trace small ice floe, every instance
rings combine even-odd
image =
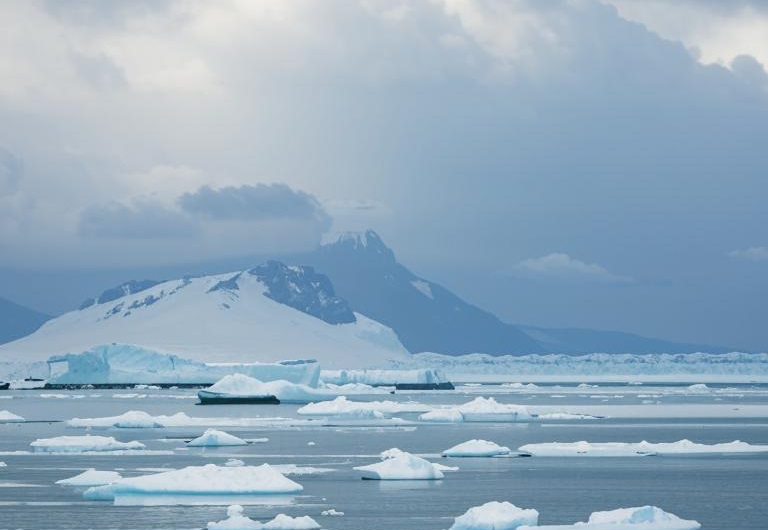
[[[556,420],[582,420],[605,419],[605,416],[597,416],[585,414],[562,412],[554,412],[552,413],[538,414],[538,419],[543,421]]]
[[[233,458],[229,458],[224,464],[224,466],[231,467],[240,467],[245,465],[245,462],[242,460]]]
[[[301,485],[289,479],[267,464],[259,466],[239,466],[231,467],[209,464],[202,466],[190,466],[182,469],[147,475],[122,479],[110,485],[89,489],[84,492],[84,498],[91,500],[114,500],[115,505],[145,504],[142,500],[135,497],[170,496],[177,498],[181,496],[261,495],[275,495],[299,493],[304,489]]]
[[[137,441],[121,442],[112,437],[86,435],[84,436],[65,436],[43,439],[37,439],[30,444],[35,452],[71,453],[94,452],[108,452],[130,450],[141,450],[145,449],[145,445]]]
[[[268,403],[308,403],[313,401],[328,400],[335,398],[338,394],[330,390],[314,388],[303,384],[292,383],[284,380],[278,380],[265,382],[242,374],[232,374],[224,377],[211,386],[198,392],[198,396],[203,404],[210,403],[235,403],[239,402]]]
[[[291,517],[284,514],[279,514],[274,518],[266,523],[262,523],[249,518],[243,514],[244,512],[243,507],[239,505],[230,505],[227,510],[227,519],[217,522],[209,522],[207,526],[207,530],[312,530],[321,528],[319,524],[309,516]]]
[[[317,444],[313,441],[311,441],[307,442],[308,447],[309,446],[313,446]]]
[[[520,508],[509,502],[492,501],[469,509],[462,515],[454,519],[454,523],[449,530],[516,530],[525,524],[537,528],[539,514],[537,510]]]
[[[7,467],[7,464],[4,462],[0,461],[0,467]]]
[[[379,480],[435,480],[444,478],[442,471],[434,464],[422,458],[400,450],[395,447],[381,453],[382,461],[374,464],[352,468],[362,472],[362,479]]]
[[[0,413],[0,423],[18,423],[25,422],[25,418],[21,416],[17,415],[6,410],[2,410]]]
[[[419,421],[438,422],[523,422],[532,421],[537,417],[524,406],[513,404],[505,404],[499,403],[493,398],[478,397],[473,400],[460,406],[436,409],[419,416]]]
[[[330,468],[326,468],[306,466],[299,466],[295,464],[275,464],[271,467],[284,475],[296,475],[300,476],[307,475],[313,475],[335,471]]]
[[[160,390],[161,388],[160,386],[154,385],[142,384],[138,384],[133,386],[133,388],[137,390]]]
[[[91,468],[81,473],[72,477],[56,481],[55,483],[61,485],[84,487],[101,486],[114,483],[123,478],[118,472],[112,471],[99,471]]]
[[[446,457],[491,457],[503,455],[508,455],[511,450],[507,447],[501,446],[493,442],[480,439],[472,439],[450,448],[442,452],[442,455]]]
[[[389,417],[395,414],[409,412],[426,412],[432,408],[421,403],[409,402],[383,401],[358,402],[349,400],[344,396],[339,396],[331,401],[310,403],[298,409],[297,413],[302,415],[341,418],[369,418],[373,417],[382,418]]]
[[[322,517],[323,516],[344,516],[346,512],[340,511],[335,510],[337,509],[330,508],[332,509],[325,510],[321,512]]]
[[[207,429],[202,435],[188,442],[186,446],[195,447],[208,447],[231,446],[236,446],[247,445],[248,442],[240,438],[223,431],[212,429]]]
[[[697,383],[699,384],[693,384],[687,387],[686,390],[691,393],[697,393],[708,392],[711,390],[710,389],[707,385],[702,383]]]
[[[702,527],[699,522],[692,520],[685,520],[654,506],[645,506],[641,507],[624,508],[608,511],[593,512],[590,516],[588,522],[580,522],[570,525],[519,526],[518,530],[696,530]]]
[[[166,426],[160,419],[145,412],[132,410],[120,415],[116,416],[97,418],[74,418],[67,421],[67,425],[71,427],[96,427],[107,428],[111,427],[120,428],[162,428]]]
[[[530,444],[519,447],[518,451],[535,456],[604,456],[609,457],[665,455],[741,453],[753,453],[768,452],[768,445],[753,445],[739,441],[709,445],[696,443],[689,440],[681,440],[676,442],[666,443],[652,443],[645,441],[638,443],[613,442],[605,443],[591,443],[584,441],[569,443],[550,443]]]
[[[309,420],[281,418],[248,418],[226,417],[191,417],[181,411],[170,416],[164,415],[153,416],[141,411],[130,411],[124,414],[117,416],[94,418],[74,418],[67,421],[67,426],[83,428],[150,428],[173,427],[236,427],[259,426],[291,425],[304,424]]]

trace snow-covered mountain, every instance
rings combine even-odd
[[[0,344],[14,340],[29,334],[39,328],[43,323],[51,318],[51,317],[15,303],[0,296]]]
[[[181,279],[162,282],[130,282],[109,290],[76,310],[49,321],[34,333],[22,339],[0,346],[0,359],[14,361],[44,360],[54,354],[83,351],[99,344],[118,343],[134,344],[207,362],[269,362],[293,358],[316,358],[325,367],[336,368],[376,366],[387,360],[406,357],[408,353],[391,329],[352,310],[345,300],[336,296],[328,278],[308,267],[290,266],[272,261],[252,269],[234,273]]]

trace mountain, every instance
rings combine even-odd
[[[325,368],[361,367],[382,364],[385,359],[405,358],[408,353],[391,329],[352,310],[347,302],[336,295],[329,279],[310,267],[290,266],[272,261],[251,269],[234,273],[177,279],[159,283],[148,281],[122,284],[76,310],[49,321],[38,330],[25,338],[0,346],[0,359],[15,361],[44,360],[54,354],[83,351],[100,344],[119,343],[133,344],[206,362],[269,362],[294,358],[317,358]]]
[[[33,332],[51,317],[20,305],[4,298],[0,297],[0,344],[2,344],[25,336]]]
[[[492,314],[466,302],[445,288],[416,275],[397,261],[393,252],[374,231],[346,233],[312,253],[301,257],[302,262],[309,263],[330,277],[338,293],[358,311],[393,329],[409,352],[434,352],[452,355],[483,352],[492,355],[546,353],[683,353],[703,351],[714,353],[727,352],[731,349],[701,345],[685,344],[649,338],[627,333],[581,329],[551,329],[505,323]]]

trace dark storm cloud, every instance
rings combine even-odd
[[[93,205],[87,208],[81,213],[79,221],[79,231],[81,235],[88,237],[126,239],[164,239],[185,238],[193,236],[197,233],[197,226],[192,219],[180,212],[174,211],[159,203],[139,202],[129,206],[115,202],[101,205]]]

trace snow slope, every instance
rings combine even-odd
[[[22,339],[0,346],[0,361],[42,361],[52,355],[70,352],[77,353],[101,344],[120,343],[134,344],[207,362],[271,362],[293,358],[316,358],[327,368],[348,368],[380,366],[387,360],[403,360],[409,355],[391,329],[360,314],[355,314],[352,322],[330,323],[322,308],[339,302],[331,288],[314,279],[323,276],[315,274],[304,283],[289,281],[299,268],[279,265],[269,269],[278,278],[285,293],[274,288],[275,278],[265,277],[262,269],[235,273],[167,281],[104,303],[98,303],[65,314],[48,322],[34,333]],[[305,307],[307,312],[294,308]]]

